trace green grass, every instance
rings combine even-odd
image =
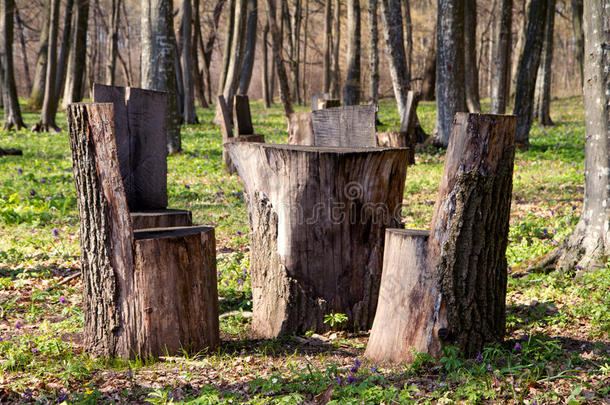
[[[581,212],[584,177],[584,124],[581,98],[554,99],[551,111],[557,126],[546,128],[533,125],[530,150],[517,152],[515,163],[510,238],[507,255],[511,269],[507,300],[507,336],[504,344],[488,347],[475,359],[466,359],[453,347],[446,348],[440,361],[418,353],[414,364],[387,367],[371,364],[362,357],[368,335],[336,332],[336,338],[321,346],[302,346],[291,337],[275,340],[249,340],[247,332],[251,304],[248,222],[242,187],[238,177],[225,174],[221,167],[221,138],[219,129],[210,124],[215,112],[198,110],[201,124],[183,127],[183,153],[168,158],[168,190],[171,207],[191,209],[195,222],[216,227],[220,313],[235,312],[221,320],[222,347],[214,353],[176,354],[161,360],[137,359],[132,361],[93,358],[82,350],[81,286],[78,280],[58,286],[58,282],[79,269],[79,227],[71,169],[71,158],[66,133],[0,132],[0,147],[23,148],[24,157],[0,157],[0,400],[45,402],[64,400],[70,403],[129,402],[215,404],[219,403],[298,404],[325,398],[335,404],[498,402],[527,403],[572,403],[610,401],[610,268],[603,268],[575,279],[563,274],[529,274],[515,270],[520,263],[548,252],[572,231]],[[430,148],[418,152],[415,165],[409,168],[405,185],[403,219],[407,227],[428,227],[444,162],[443,152]],[[256,101],[252,105],[253,127],[270,142],[286,143],[286,122],[278,105],[267,111]],[[380,105],[381,130],[396,130],[400,124],[393,100],[383,100]],[[421,103],[418,114],[425,131],[432,131],[435,118],[434,103]],[[38,118],[29,112],[24,116],[30,127]],[[65,114],[59,113],[58,122],[66,130]]]

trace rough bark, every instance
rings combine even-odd
[[[192,226],[192,212],[187,210],[167,209],[162,210],[131,211],[130,216],[132,224],[134,230],[157,228],[181,227],[188,226]]]
[[[14,21],[18,24],[19,34],[19,39],[22,57],[22,61],[23,65],[25,82],[28,95],[32,88],[32,82],[30,72],[28,57],[26,49],[26,44],[24,32],[25,28],[23,21],[21,18],[17,8],[15,8],[15,14],[16,20]]]
[[[293,102],[301,105],[300,78],[300,36],[302,16],[302,0],[294,0],[294,10],[291,21],[291,26],[290,48],[291,52],[289,57],[292,74],[292,89],[291,93],[293,97]]]
[[[386,246],[378,307],[365,356],[377,361],[413,361],[414,355],[410,348],[439,357],[442,344],[456,344],[468,357],[480,352],[486,344],[501,341],[505,333],[507,266],[505,254],[508,238],[514,152],[515,117],[508,116],[457,113],[455,119],[433,216],[430,233],[411,230],[393,230],[386,232]]]
[[[524,47],[524,51],[519,64],[515,98],[515,105],[513,114],[517,116],[517,131],[515,141],[523,147],[529,147],[529,133],[532,123],[534,96],[536,77],[540,60],[547,9],[549,0],[531,0],[528,15],[528,28]]]
[[[294,111],[292,105],[288,80],[288,77],[283,63],[282,50],[281,44],[282,40],[276,22],[276,14],[275,0],[266,0],[268,11],[268,18],[272,39],[272,46],[275,63],[275,67],[277,72],[280,90],[280,96],[286,118],[288,119]]]
[[[341,81],[340,60],[339,62],[341,35],[341,26],[340,22],[341,16],[341,0],[334,0],[333,15],[333,40],[332,63],[333,67],[332,72],[333,76],[331,90],[330,90],[334,98],[340,98]]]
[[[403,22],[404,28],[405,50],[405,54],[407,63],[406,67],[409,74],[409,81],[411,80],[412,66],[413,40],[413,26],[411,16],[411,9],[409,0],[401,0],[402,6]]]
[[[66,71],[69,54],[69,43],[72,36],[72,19],[74,0],[67,0],[64,10],[64,22],[62,32],[62,39],[61,43],[55,82],[55,94],[59,97],[62,93],[64,87],[66,75]]]
[[[324,47],[323,70],[324,74],[323,91],[325,93],[330,93],[332,75],[331,77],[331,64],[332,42],[332,21],[331,4],[332,0],[325,0],[324,29]]]
[[[550,115],[551,89],[551,79],[553,54],[554,42],[553,44],[555,6],[556,0],[548,0],[548,5],[545,18],[546,19],[539,67],[537,73],[535,92],[534,117],[541,125],[547,126],[554,125]]]
[[[476,0],[464,0],[464,61],[465,67],[464,71],[465,75],[465,94],[468,111],[473,112],[480,112],[481,108],[479,92],[479,73],[477,61],[477,37],[476,33],[477,21],[477,13]]]
[[[308,86],[307,79],[308,57],[307,52],[309,40],[309,30],[310,2],[306,0],[305,5],[305,15],[303,47],[303,60],[302,79],[301,83],[302,93],[301,104],[305,105],[306,101],[308,98]]]
[[[224,5],[227,0],[217,0],[215,7],[214,7],[212,20],[209,24],[212,28],[204,46],[202,37],[199,32],[199,40],[202,52],[204,64],[205,77],[209,103],[213,102],[212,96],[211,73],[210,67],[212,54],[214,49],[214,43],[216,42],[220,19]]]
[[[264,26],[262,41],[262,68],[261,84],[263,97],[263,103],[265,108],[267,109],[271,107],[271,102],[270,89],[269,78],[268,49],[267,43],[269,30],[269,25],[267,21]]]
[[[230,113],[232,113],[233,106],[231,101],[236,93],[245,52],[246,22],[247,24],[247,0],[236,0],[236,7],[234,19],[234,30],[232,35],[231,54],[223,92],[225,98],[228,102]]]
[[[346,78],[343,89],[343,101],[345,106],[356,105],[360,104],[360,94],[361,88],[360,84],[361,64],[361,35],[360,0],[348,0],[347,5],[348,42],[347,57],[347,67]]]
[[[247,14],[248,14],[246,27],[245,49],[239,82],[238,94],[247,95],[251,80],[255,57],[257,37],[258,2],[257,0],[247,0]]]
[[[405,111],[406,116],[402,120],[403,123],[399,132],[377,132],[377,142],[379,146],[388,147],[405,147],[409,148],[409,164],[415,164],[414,153],[416,144],[423,143],[426,139],[425,135],[419,124],[417,117],[417,107],[421,97],[420,93],[409,91],[407,98],[407,107]]]
[[[197,115],[195,110],[194,83],[193,71],[197,61],[193,59],[193,49],[195,46],[192,42],[192,26],[193,19],[192,4],[191,0],[183,0],[182,5],[182,63],[183,79],[184,97],[183,101],[184,107],[184,120],[186,124],[194,124],[198,123]]]
[[[368,12],[368,17],[370,36],[370,53],[369,57],[370,65],[370,101],[377,106],[379,98],[379,65],[378,42],[377,6],[377,0],[368,0],[369,5]]]
[[[2,85],[1,90],[4,103],[4,129],[10,129],[14,128],[18,130],[25,127],[22,117],[17,94],[13,63],[13,32],[16,7],[14,0],[2,0],[0,3],[0,59],[1,73],[0,77]]]
[[[464,36],[464,0],[438,0],[438,16],[436,38],[437,42],[436,87],[437,115],[435,142],[444,147],[448,145],[455,113],[466,111],[465,96],[465,88],[464,55],[462,44]]]
[[[435,100],[436,78],[436,29],[434,29],[434,35],[431,42],[428,46],[428,51],[427,51],[424,63],[424,69],[422,85],[422,101],[431,101]]]
[[[173,36],[173,25],[172,12],[169,0],[142,0],[141,39],[141,88],[168,92],[166,118],[167,146],[169,154],[181,152],[180,117],[176,87],[175,64],[175,48]]]
[[[121,0],[112,0],[110,9],[108,15],[109,20],[108,23],[108,38],[106,58],[105,83],[109,85],[115,85],[115,78],[116,62],[118,51],[118,42],[119,26],[120,14]]]
[[[87,40],[87,25],[89,13],[89,0],[76,0],[75,14],[74,39],[71,41],[67,68],[66,81],[63,91],[63,95],[62,108],[66,108],[71,103],[81,101],[83,96],[84,91],[83,87],[84,81],[87,48],[86,44]]]
[[[195,97],[202,109],[210,108],[206,96],[206,87],[204,79],[205,63],[204,61],[203,70],[199,68],[199,40],[203,44],[201,33],[201,29],[199,0],[193,0],[192,7],[193,5],[193,26],[191,40],[192,56],[191,54],[193,79],[195,90]]]
[[[226,22],[222,57],[222,61],[218,86],[217,94],[223,94],[224,90],[231,57],[231,53],[235,21],[235,14],[236,0],[230,0],[227,12],[227,18]]]
[[[403,35],[402,18],[400,0],[380,0],[380,7],[382,19],[382,24],[386,46],[386,54],[388,58],[394,93],[398,107],[399,117],[404,117],[406,107],[407,95],[410,88],[409,78],[410,74],[407,68],[407,64],[404,47]]]
[[[526,38],[527,31],[528,27],[528,10],[532,0],[521,0],[520,2],[521,4],[522,16],[518,31],[517,42],[514,49],[513,55],[513,59],[511,75],[511,87],[515,89],[519,72],[519,68],[521,59],[523,55]]]
[[[512,12],[513,0],[500,0],[499,18],[497,20],[497,26],[496,30],[497,36],[494,42],[493,60],[491,62],[491,75],[490,79],[491,95],[491,113],[498,114],[504,114],[507,106],[510,92],[510,66],[512,43]]]
[[[49,23],[49,39],[48,48],[47,69],[45,83],[45,87],[43,103],[40,120],[33,128],[34,131],[41,132],[46,132],[52,129],[58,133],[60,130],[55,121],[58,104],[58,95],[55,94],[55,84],[57,69],[57,46],[59,23],[60,0],[51,0]]]
[[[314,137],[314,146],[325,147],[373,147],[377,146],[376,130],[375,124],[376,112],[376,105],[364,105],[360,106],[350,106],[335,108],[319,109],[311,112]]]
[[[253,311],[252,330],[257,335],[270,338],[283,334],[302,333],[308,330],[323,331],[329,327],[323,323],[324,314],[343,313],[349,317],[349,327],[353,329],[367,329],[371,324],[377,300],[385,228],[398,224],[397,209],[400,205],[406,172],[406,151],[397,149],[364,148],[360,149],[331,148],[243,143],[229,143],[228,149],[245,188],[251,228],[251,260],[253,292]]]
[[[583,17],[583,0],[571,0],[572,18],[572,23],[574,39],[574,44],[576,63],[580,77],[581,89],[584,84],[583,62],[584,60],[584,46]]]
[[[295,145],[314,146],[314,137],[311,113],[304,112],[306,113],[294,113],[290,116],[289,127],[289,133],[288,144]]]
[[[33,83],[28,101],[27,108],[37,110],[41,108],[43,103],[47,68],[49,33],[49,19],[51,2],[46,2],[46,4],[43,8],[41,33],[38,42],[38,48],[37,59]]]

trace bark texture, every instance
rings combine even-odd
[[[432,39],[432,43],[428,45],[428,51],[427,51],[424,63],[424,69],[422,85],[422,101],[432,101],[435,99],[436,79],[436,28],[434,31],[434,36]]]
[[[378,308],[365,356],[377,361],[413,361],[411,348],[436,356],[441,354],[441,343],[457,345],[468,357],[477,353],[487,344],[502,340],[505,332],[507,267],[505,254],[508,238],[514,152],[515,117],[508,116],[457,113],[455,119],[433,216],[430,233],[411,230],[393,230],[386,232],[386,247]]]
[[[195,46],[192,41],[193,19],[192,0],[183,0],[182,5],[182,63],[184,95],[183,103],[184,107],[184,120],[186,124],[194,124],[198,123],[197,115],[195,109],[195,105],[194,82],[195,84],[194,72],[197,61],[193,59],[193,49]]]
[[[479,91],[479,74],[477,60],[477,37],[476,33],[477,23],[477,9],[476,0],[464,0],[464,39],[465,89],[466,104],[469,112],[480,112],[481,110]]]
[[[38,42],[38,48],[37,59],[32,89],[28,101],[28,109],[40,109],[43,103],[46,77],[48,53],[49,29],[49,18],[51,2],[49,0],[43,8],[42,21],[42,25],[40,35]]]
[[[16,9],[15,0],[2,0],[0,3],[0,59],[1,73],[0,77],[2,85],[1,89],[4,107],[4,129],[10,129],[14,128],[18,130],[25,127],[22,117],[18,98],[14,73],[13,58],[13,52],[14,20]]]
[[[288,119],[294,111],[292,105],[290,90],[287,73],[283,62],[282,51],[282,39],[276,21],[276,11],[275,0],[266,0],[268,11],[268,18],[272,39],[272,49],[279,82],[280,96],[286,118]]]
[[[258,4],[258,0],[248,0],[247,5],[247,14],[248,14],[246,27],[245,52],[239,81],[238,94],[243,95],[247,95],[251,80],[255,57],[256,50],[257,34]]]
[[[548,0],[548,8],[547,8],[543,42],[541,53],[540,62],[538,69],[536,81],[534,111],[534,118],[542,125],[547,126],[554,125],[550,115],[551,89],[551,80],[553,53],[554,44],[553,41],[555,9],[556,0]]]
[[[323,69],[324,73],[323,92],[328,93],[330,92],[332,76],[331,73],[331,64],[332,42],[332,17],[331,6],[332,0],[325,0],[324,29],[324,48]]]
[[[377,105],[379,98],[379,64],[378,41],[377,7],[377,0],[368,0],[368,17],[370,36],[370,52],[369,56],[370,70],[370,96],[371,103]]]
[[[575,56],[580,77],[581,87],[584,85],[584,74],[583,70],[584,52],[584,43],[583,20],[583,0],[571,0],[572,18],[572,23],[574,39]]]
[[[491,113],[498,114],[504,114],[507,106],[510,92],[510,66],[512,43],[512,16],[513,0],[500,0],[499,16],[496,29],[497,36],[494,42],[493,61],[491,61],[491,71],[490,84],[491,92],[490,96],[491,100]]]
[[[69,43],[72,36],[71,29],[74,0],[67,0],[64,9],[64,22],[62,32],[62,37],[55,82],[55,94],[59,97],[62,93],[63,88],[65,81],[67,64],[69,53]]]
[[[269,77],[268,48],[267,44],[269,31],[269,25],[267,21],[264,26],[261,47],[262,45],[262,60],[261,81],[261,85],[263,96],[263,104],[266,109],[271,108],[271,101],[270,88]]]
[[[130,216],[134,230],[157,228],[179,227],[192,226],[192,215],[190,211],[186,210],[168,209],[162,210],[131,211]]]
[[[361,46],[361,33],[360,0],[347,0],[347,7],[348,42],[347,57],[347,66],[346,79],[343,90],[343,101],[345,106],[358,105],[360,101]]]
[[[350,329],[365,329],[370,327],[377,302],[385,228],[398,224],[398,208],[401,202],[406,170],[407,151],[398,149],[365,148],[357,149],[255,144],[251,143],[233,143],[226,145],[245,188],[251,228],[251,253],[253,293],[253,332],[257,335],[269,338],[284,334],[302,333],[308,330],[321,331],[328,329],[323,320],[325,314],[341,312],[348,316]]]
[[[112,0],[109,12],[108,31],[108,35],[109,39],[107,45],[106,81],[106,84],[111,85],[115,85],[115,77],[116,63],[118,52],[118,42],[119,26],[121,3],[122,0]]]
[[[86,56],[87,26],[89,11],[89,0],[76,0],[75,15],[74,39],[71,41],[68,62],[66,78],[66,82],[63,89],[62,108],[65,109],[71,103],[81,101],[83,96],[84,91],[83,87],[86,61]]]

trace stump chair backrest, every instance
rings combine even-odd
[[[361,106],[350,106],[317,110],[312,112],[312,118],[315,146],[338,147],[377,147],[375,120],[376,105],[363,105]]]
[[[114,107],[114,133],[120,170],[128,205],[131,211],[157,209],[163,209],[167,207],[167,158],[166,123],[167,93],[131,87],[110,86],[94,83],[93,101],[99,103],[112,103]]]
[[[243,135],[253,135],[254,133],[249,102],[249,99],[247,95],[234,95],[234,106],[233,110],[234,114],[234,118],[235,132],[236,136]]]
[[[319,101],[322,100],[326,99],[330,99],[331,97],[330,93],[319,93],[317,94],[313,94],[312,96],[311,107],[311,111],[314,111],[319,109]]]

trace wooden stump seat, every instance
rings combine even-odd
[[[218,307],[214,228],[198,226],[135,230],[130,213],[126,189],[120,168],[114,117],[113,103],[79,103],[68,106],[69,135],[80,221],[85,347],[94,354],[111,357],[159,356],[168,353],[175,353],[182,349],[194,352],[215,347],[219,344]]]
[[[129,208],[132,213],[132,224],[135,230],[145,227],[174,226],[192,226],[191,212],[184,210],[168,210],[167,185],[166,103],[167,93],[131,87],[110,86],[94,83],[93,101],[100,103],[112,103],[114,108],[114,128],[120,171]]]
[[[349,319],[347,326],[351,329],[368,329],[371,325],[376,306],[381,272],[385,228],[398,226],[407,166],[407,149],[316,147],[233,142],[224,144],[244,185],[251,228],[251,260],[253,303],[252,331],[258,336],[272,338],[282,334],[326,330],[329,326],[323,323],[324,315],[343,312]]]
[[[458,113],[455,117],[432,221],[430,231],[387,229],[385,237],[385,247],[379,301],[365,356],[377,362],[413,361],[412,349],[439,357],[443,343],[457,345],[465,355],[477,355],[486,344],[502,340],[505,332],[505,308],[507,273],[507,262],[505,254],[508,240],[516,120],[514,116]]]
[[[323,109],[312,111],[312,118],[314,137],[314,145],[322,147],[377,147],[377,142],[375,121],[376,115],[376,105],[363,105],[361,106],[351,106]]]

